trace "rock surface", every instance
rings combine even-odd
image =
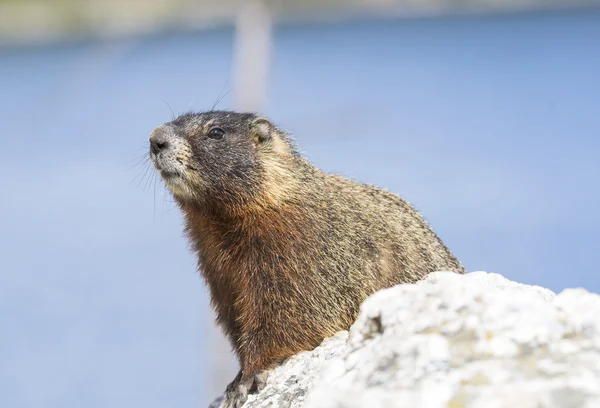
[[[568,289],[557,295],[544,288],[519,284],[508,280],[499,275],[479,272],[462,275],[446,272],[436,272],[416,284],[399,285],[376,293],[363,303],[359,317],[348,333],[342,332],[324,342],[315,350],[296,355],[271,373],[267,386],[260,394],[250,396],[244,407],[300,407],[311,408],[406,407],[457,408],[461,407],[512,408],[585,408],[600,407],[600,297],[581,289]]]

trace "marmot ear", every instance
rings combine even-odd
[[[263,117],[258,117],[252,121],[250,125],[250,132],[252,136],[252,140],[257,144],[260,144],[270,140],[272,138],[272,134],[274,130],[274,125],[267,119]]]

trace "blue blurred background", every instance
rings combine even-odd
[[[220,97],[219,108],[232,108],[231,82],[233,29],[228,25],[202,30],[172,30],[106,39],[82,36],[34,44],[5,44],[0,50],[0,179],[3,193],[0,202],[0,405],[4,407],[204,407],[236,372],[230,358],[215,359],[213,355],[228,350],[214,326],[206,291],[181,231],[181,217],[163,186],[144,162],[149,131],[179,112],[210,109]],[[389,19],[369,18],[282,24],[275,26],[266,114],[295,137],[302,150],[318,167],[387,188],[405,197],[419,209],[469,270],[493,271],[520,282],[545,286],[555,291],[580,286],[599,293],[600,281],[594,268],[599,263],[600,89],[600,9],[580,10]]]

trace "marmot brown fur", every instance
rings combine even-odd
[[[155,129],[150,136],[150,157],[185,216],[186,232],[198,257],[200,270],[209,287],[218,322],[230,340],[238,356],[241,371],[226,391],[225,406],[239,407],[246,401],[247,394],[263,387],[267,371],[286,358],[301,351],[315,348],[323,339],[352,326],[362,301],[377,290],[402,283],[415,282],[436,269],[465,273],[461,265],[413,207],[398,196],[384,190],[321,171],[300,156],[290,138],[265,118],[253,114],[222,111],[211,111],[202,113],[187,113]]]

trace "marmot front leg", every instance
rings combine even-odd
[[[260,371],[250,375],[245,376],[241,369],[235,378],[227,387],[225,393],[224,400],[221,406],[223,408],[241,408],[246,401],[249,394],[259,393],[266,385],[268,375],[268,371]]]

